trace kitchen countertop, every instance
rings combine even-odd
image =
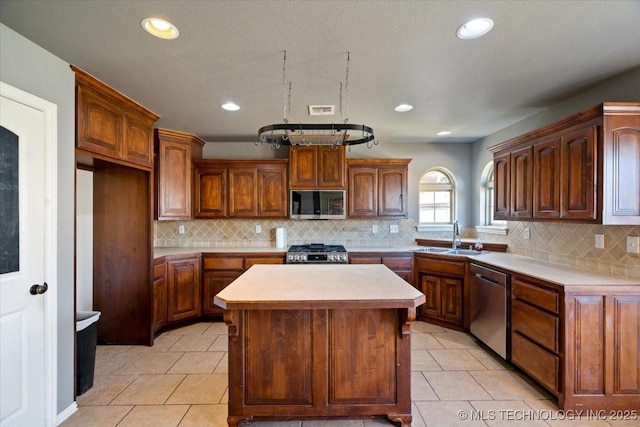
[[[568,267],[528,257],[507,253],[490,253],[469,257],[470,259],[479,261],[488,265],[515,273],[519,273],[543,280],[563,286],[595,286],[618,285],[631,285],[640,286],[640,280],[625,279]]]
[[[313,308],[341,308],[357,306],[361,308],[414,308],[425,302],[425,296],[398,276],[385,266],[380,264],[356,265],[344,265],[300,264],[296,265],[254,265],[231,284],[215,296],[215,304],[226,309],[249,309],[257,304],[263,309],[283,309],[293,307],[298,309]]]
[[[476,260],[487,265],[536,278],[563,286],[602,286],[606,285],[635,286],[640,286],[640,279],[626,279],[574,268],[532,258],[509,253],[493,252],[487,252],[480,255],[467,257],[471,260]],[[254,247],[250,248],[238,247],[230,248],[208,247],[183,247],[179,248],[154,248],[154,258],[172,255],[210,253],[264,253],[285,254],[288,248],[263,247],[259,248]],[[421,247],[416,245],[406,245],[397,247],[379,246],[369,246],[347,247],[347,252],[407,252],[414,251]],[[434,254],[440,257],[445,256],[460,258],[462,255],[452,255]]]

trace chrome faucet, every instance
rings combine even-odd
[[[453,227],[452,248],[453,249],[457,249],[461,244],[461,238],[460,234],[458,221],[454,221]]]

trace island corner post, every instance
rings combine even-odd
[[[224,319],[229,329],[229,383],[228,426],[250,421],[323,419],[328,418],[386,418],[403,426],[411,426],[411,334],[410,325],[415,319],[417,306],[424,302],[425,296],[383,265],[255,265],[215,297],[215,303],[225,309]]]

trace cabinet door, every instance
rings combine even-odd
[[[407,217],[407,209],[405,201],[405,197],[407,190],[407,168],[380,168],[378,171],[378,210],[377,215],[383,217]]]
[[[440,281],[439,277],[426,274],[419,272],[418,275],[418,288],[425,296],[425,303],[418,307],[418,312],[421,317],[441,318],[441,309],[442,299]]]
[[[209,315],[220,316],[223,314],[224,310],[214,304],[214,297],[243,273],[240,271],[204,271],[203,292],[203,315]]]
[[[226,192],[227,185],[226,180],[227,172],[227,168],[195,168],[195,199],[194,218],[223,218],[227,216]]]
[[[494,218],[496,219],[505,220],[509,218],[510,212],[510,155],[508,153],[503,155],[498,155],[494,157]]]
[[[201,286],[200,259],[186,259],[186,260],[167,261],[168,293],[168,321],[170,322],[197,317],[201,315],[202,308],[201,299]]]
[[[561,183],[562,187],[561,210],[561,217],[575,219],[597,219],[597,214],[595,206],[596,196],[596,135],[596,125],[566,134],[561,140]]]
[[[258,175],[257,168],[229,168],[228,174],[229,178],[228,211],[228,215],[233,218],[246,217],[257,217],[258,213]]]
[[[315,188],[317,184],[318,169],[317,168],[317,146],[292,146],[290,149],[290,188]]]
[[[284,218],[288,216],[288,199],[287,176],[286,166],[277,166],[260,167],[258,170],[258,215],[261,217],[280,218]]]
[[[155,333],[157,331],[167,323],[167,317],[168,313],[167,304],[167,290],[165,277],[162,277],[153,281],[153,296],[154,300],[153,313],[153,329]]]
[[[538,143],[533,146],[533,153],[534,175],[533,185],[534,189],[533,208],[533,216],[536,218],[560,218],[560,179],[561,175],[560,166],[560,138],[554,138],[549,140]]]
[[[348,170],[349,181],[348,202],[348,215],[350,218],[367,217],[373,217],[377,216],[378,208],[378,203],[377,199],[378,191],[378,172],[377,168],[369,167],[353,167]]]
[[[611,116],[606,118],[604,130],[604,163],[603,174],[605,178],[603,216],[603,224],[611,224],[640,225],[640,115],[626,115],[624,116]]]
[[[533,164],[532,147],[527,147],[512,152],[510,160],[511,174],[510,205],[510,218],[524,219],[532,217],[532,190]]]
[[[317,186],[321,188],[344,189],[346,184],[345,169],[346,171],[346,152],[344,146],[317,146],[317,159],[318,167]]]
[[[87,87],[77,85],[77,147],[95,153],[115,158],[121,158],[123,142],[124,117],[120,109],[106,98]]]
[[[443,277],[441,280],[441,307],[440,316],[445,320],[458,324],[462,324],[463,320],[462,305],[462,289],[463,287],[461,279]]]
[[[131,114],[125,114],[124,118],[125,128],[125,137],[122,154],[123,161],[124,160],[144,166],[151,167],[153,163],[153,122],[149,122],[142,120]]]
[[[158,147],[157,172],[158,172],[157,189],[158,219],[169,219],[174,220],[191,218],[191,151],[189,142],[184,143],[169,141],[165,141],[159,140]]]

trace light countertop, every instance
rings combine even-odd
[[[472,261],[476,260],[491,266],[517,273],[523,274],[560,285],[565,286],[590,286],[631,285],[640,286],[640,280],[625,279],[568,267],[528,257],[507,253],[490,252],[481,255],[469,257]]]
[[[626,279],[574,268],[532,258],[509,253],[495,252],[488,252],[474,256],[467,256],[471,260],[476,260],[489,266],[526,275],[563,286],[604,286],[609,285],[630,286],[640,286],[640,279]],[[207,247],[182,247],[180,248],[155,248],[153,257],[188,254],[213,253],[262,253],[285,254],[288,248],[263,247],[259,248],[254,247],[250,248],[239,247],[229,248]],[[400,247],[380,246],[346,247],[347,251],[352,253],[363,252],[378,253],[399,252],[407,252],[414,251],[421,247],[416,245],[398,246]],[[461,255],[448,255],[459,259]],[[287,264],[287,268],[292,266]]]
[[[382,264],[357,265],[342,264],[337,265],[303,264],[305,265],[254,265],[217,295],[214,300],[215,304],[226,309],[248,309],[258,306],[263,309],[350,308],[414,308],[425,302],[425,296]]]

